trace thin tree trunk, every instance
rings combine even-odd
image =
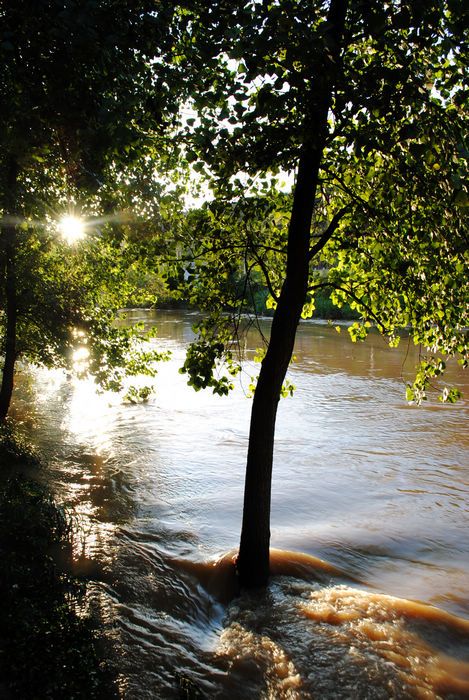
[[[308,288],[311,235],[311,225],[321,160],[327,134],[327,122],[333,91],[348,0],[331,0],[328,19],[331,24],[331,35],[335,42],[335,60],[330,64],[321,88],[315,94],[315,102],[306,122],[304,143],[300,153],[288,238],[286,275],[272,323],[269,346],[262,364],[252,406],[245,484],[242,528],[237,567],[240,585],[249,588],[267,585],[269,573],[270,515],[272,467],[276,416],[281,390],[292,355],[297,329]]]
[[[16,254],[16,226],[8,224],[2,228],[1,234],[5,244],[5,296],[6,300],[5,317],[6,317],[4,347],[3,346],[4,361],[2,373],[2,380],[0,390],[0,423],[5,420],[9,410],[14,384],[14,371],[17,354],[17,320],[18,316],[17,301],[17,285],[15,260]],[[18,171],[15,159],[11,158],[8,175],[9,199],[14,203],[8,212],[12,213],[15,208],[15,199]]]
[[[9,409],[14,385],[14,370],[16,359],[17,312],[17,305],[16,282],[14,259],[11,250],[7,250],[6,277],[6,334],[4,348],[4,362],[2,374],[2,381],[0,391],[0,422],[5,420]]]

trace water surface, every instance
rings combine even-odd
[[[245,371],[229,398],[191,390],[178,370],[192,336],[193,314],[134,311],[129,316],[159,328],[158,347],[173,352],[171,361],[160,365],[155,396],[144,405],[123,405],[118,396],[96,393],[92,382],[72,382],[60,372],[26,371],[19,378],[14,409],[50,462],[46,479],[74,515],[77,525],[75,540],[77,572],[91,576],[90,597],[119,656],[121,697],[136,699],[178,697],[177,683],[192,683],[209,698],[469,698],[469,546],[466,534],[469,517],[467,399],[453,406],[442,405],[435,399],[420,409],[405,402],[405,380],[410,378],[418,356],[406,343],[393,351],[375,334],[363,344],[352,344],[344,326],[340,334],[326,324],[302,323],[289,379],[297,387],[293,398],[282,399],[278,414],[272,501],[273,578],[268,590],[231,599],[231,555],[238,547],[250,406],[247,390],[258,367],[252,360],[261,339],[252,331],[247,338]],[[468,377],[454,364],[448,375],[469,396]]]

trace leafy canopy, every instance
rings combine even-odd
[[[349,301],[360,313],[363,319],[351,329],[353,339],[364,339],[371,321],[396,344],[401,329],[410,327],[414,341],[428,349],[407,397],[422,400],[432,376],[442,373],[447,355],[459,355],[461,364],[467,366],[469,353],[467,280],[469,271],[467,225],[469,201],[468,142],[468,10],[465,2],[348,2],[345,31],[331,103],[311,234],[310,257],[310,289],[302,315],[314,314],[314,292],[318,287],[331,286],[337,306]],[[217,357],[223,354],[229,322],[220,315],[220,305],[240,311],[241,300],[228,297],[227,277],[241,264],[248,278],[262,273],[274,307],[281,290],[288,261],[287,232],[291,200],[275,182],[296,168],[302,146],[317,136],[313,116],[324,93],[334,51],[327,21],[327,3],[284,0],[237,3],[221,0],[182,11],[182,47],[194,84],[190,105],[195,116],[186,123],[187,159],[204,178],[216,197],[186,222],[186,272],[183,282],[190,297],[212,313],[186,367],[193,384],[219,387],[214,378]],[[453,400],[458,392],[446,390],[444,398]]]
[[[0,303],[0,339],[6,348],[8,323],[15,322],[16,356],[47,365],[73,363],[73,348],[79,332],[86,331],[91,355],[88,366],[105,386],[118,389],[122,383],[122,371],[117,368],[127,359],[129,372],[152,371],[151,362],[161,356],[151,349],[139,358],[135,353],[135,333],[115,326],[115,312],[129,297],[126,269],[135,262],[139,248],[137,240],[130,240],[119,214],[121,205],[129,206],[129,186],[134,185],[131,206],[141,214],[150,188],[142,185],[145,171],[148,177],[148,159],[160,151],[170,164],[173,150],[165,135],[173,121],[177,102],[167,87],[170,64],[161,60],[171,50],[172,39],[169,27],[173,12],[172,3],[160,2],[156,10],[153,2],[92,1],[82,4],[69,0],[62,3],[46,0],[36,3],[34,13],[26,0],[5,0],[0,9],[0,44],[2,108],[0,112]],[[71,208],[98,223],[99,237],[93,237],[90,229],[84,243],[72,250],[54,235],[54,220]],[[160,230],[161,217],[152,223],[156,232]],[[154,192],[146,213],[155,208]]]

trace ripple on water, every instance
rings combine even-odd
[[[377,593],[345,583],[346,577],[328,563],[303,554],[279,551],[272,552],[274,577],[265,591],[244,593],[233,598],[236,588],[232,554],[214,562],[199,562],[160,555],[142,542],[143,551],[136,553],[139,565],[129,578],[129,561],[126,567],[127,577],[113,587],[114,614],[119,620],[119,645],[126,650],[120,667],[123,698],[135,700],[148,700],[155,697],[175,697],[178,674],[190,681],[208,697],[235,700],[258,697],[265,700],[342,699],[419,698],[455,700],[469,697],[469,622],[429,605]]]
[[[420,409],[406,406],[403,384],[415,361],[405,370],[407,351],[392,351],[372,337],[366,344],[350,346],[331,329],[307,324],[299,328],[295,363],[290,379],[299,387],[294,398],[280,401],[274,469],[272,524],[274,545],[316,553],[340,567],[347,575],[286,555],[280,555],[281,566],[267,591],[230,600],[225,566],[199,561],[236,546],[238,542],[250,405],[241,386],[227,399],[190,391],[179,372],[194,316],[139,312],[135,316],[162,327],[161,349],[174,349],[173,359],[159,368],[156,397],[142,406],[121,406],[118,397],[96,396],[92,383],[72,383],[60,372],[33,371],[35,392],[17,377],[16,416],[30,428],[42,455],[47,456],[49,482],[65,505],[73,506],[81,524],[77,570],[94,577],[91,585],[120,659],[121,688],[126,700],[176,697],[176,675],[188,677],[211,698],[314,698],[320,700],[342,698],[469,698],[467,670],[468,648],[466,628],[430,608],[416,608],[406,597],[436,602],[456,614],[468,615],[467,576],[468,549],[463,527],[468,512],[467,403],[448,408],[437,404]],[[401,598],[377,596],[376,590],[392,592]],[[258,373],[255,364],[247,367],[248,375]],[[462,386],[459,374],[449,380]]]

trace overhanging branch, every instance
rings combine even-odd
[[[380,329],[381,333],[388,335],[390,335],[391,331],[384,324],[381,320],[373,311],[369,305],[365,302],[351,290],[329,282],[322,282],[317,284],[311,285],[308,289],[309,292],[316,290],[326,288],[344,292],[348,297],[354,301],[365,310],[368,315],[376,324]]]

